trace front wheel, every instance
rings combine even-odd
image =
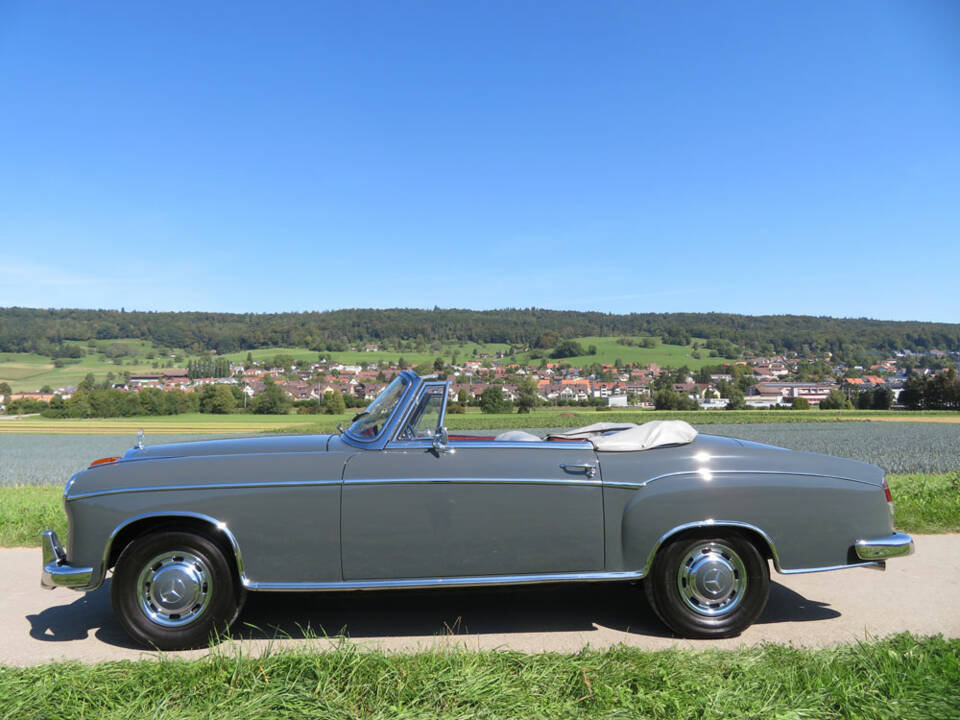
[[[680,636],[690,638],[720,638],[736,636],[752,624],[763,611],[769,594],[769,570],[767,562],[752,543],[740,535],[717,536],[711,533],[685,537],[670,541],[658,552],[650,574],[643,580],[648,601],[661,620]]]
[[[223,553],[210,539],[194,533],[178,531],[160,531],[137,538],[125,548],[118,559],[111,583],[111,598],[114,610],[127,633],[138,643],[162,650],[193,648],[207,644],[212,636],[229,629],[239,612],[242,594],[238,581]]]

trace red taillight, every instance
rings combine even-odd
[[[893,502],[891,492],[889,486],[885,477],[884,477],[882,485],[885,495],[886,500],[889,504]]]
[[[108,457],[104,458],[97,459],[91,462],[88,469],[97,466],[114,463],[118,461],[120,457]]]

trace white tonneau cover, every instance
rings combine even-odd
[[[631,423],[608,423],[602,422],[561,433],[552,433],[547,437],[572,440],[577,439],[589,440],[597,451],[634,451],[650,449],[666,445],[685,444],[692,442],[697,436],[697,430],[684,421],[674,420],[655,420],[639,425]]]

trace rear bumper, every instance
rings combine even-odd
[[[93,575],[93,568],[87,567],[75,567],[67,564],[65,551],[54,530],[47,530],[42,533],[42,563],[41,586],[47,589],[54,589],[58,587],[66,587],[78,590],[84,590],[90,585]]]
[[[856,540],[855,547],[857,555],[861,560],[869,561],[881,560],[910,555],[914,552],[914,542],[911,536],[903,533],[895,533],[879,538]]]

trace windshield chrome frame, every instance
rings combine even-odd
[[[348,428],[344,430],[341,436],[348,444],[359,449],[367,449],[378,450],[383,448],[395,433],[400,422],[406,415],[412,398],[418,395],[420,389],[423,384],[423,379],[410,369],[399,372],[398,377],[403,377],[408,381],[406,389],[401,395],[387,420],[383,424],[378,434],[371,438],[364,438],[351,434]]]
[[[405,426],[413,410],[418,404],[423,394],[432,386],[443,386],[443,395],[441,409],[436,430],[444,426],[446,407],[450,389],[450,381],[435,381],[436,376],[428,376],[421,378],[422,382],[418,391],[408,404],[404,411],[402,420],[394,429],[390,440],[386,446],[390,448],[407,448],[432,447],[433,438],[399,439],[399,433]]]

